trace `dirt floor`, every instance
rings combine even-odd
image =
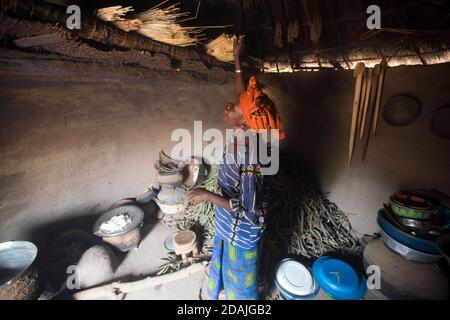
[[[141,279],[146,276],[155,274],[160,266],[165,262],[161,259],[167,257],[168,252],[164,245],[165,238],[176,231],[176,228],[171,228],[159,221],[154,223],[145,225],[142,229],[143,238],[138,249],[126,253],[114,252],[119,261],[119,265],[114,274],[108,282],[116,280],[127,280],[131,281]],[[144,290],[132,292],[124,296],[123,299],[128,300],[196,300],[200,299],[200,292],[201,286],[206,274],[202,271],[182,280],[157,286]],[[93,263],[91,271],[96,273],[97,269]]]

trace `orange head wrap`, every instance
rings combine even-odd
[[[263,93],[258,84],[256,76],[252,76],[249,80],[249,83],[246,91],[240,94],[239,101],[244,119],[248,127],[258,132],[261,130],[279,129],[278,139],[285,139],[284,124],[272,100]]]

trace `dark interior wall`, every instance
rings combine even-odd
[[[204,120],[203,127],[224,129],[221,119],[222,108],[233,96],[233,83],[216,84],[187,77],[181,74],[143,76],[93,65],[69,65],[16,59],[15,65],[1,65],[0,74],[0,241],[27,237],[47,223],[100,212],[119,199],[140,194],[154,181],[153,164],[160,149],[170,147],[170,133],[177,128],[193,129],[193,120]],[[423,109],[421,117],[408,128],[392,128],[381,121],[378,134],[370,143],[367,159],[363,164],[358,146],[351,169],[346,166],[348,133],[350,124],[354,82],[351,72],[314,72],[279,75],[265,75],[260,79],[267,85],[266,90],[277,103],[286,123],[288,135],[288,147],[314,169],[320,178],[323,188],[342,209],[350,213],[354,226],[363,233],[376,231],[376,211],[396,189],[434,187],[450,194],[450,144],[433,136],[427,128],[427,118],[431,110],[450,102],[448,79],[450,64],[426,67],[400,67],[388,71],[383,101],[395,94],[412,93],[421,100]]]
[[[222,113],[233,92],[233,83],[215,84],[193,79],[183,74],[173,73],[169,76],[159,75],[155,72],[147,78],[135,71],[125,74],[126,68],[119,71],[93,65],[48,63],[29,60],[14,60],[17,65],[1,68],[0,75],[0,241],[9,239],[28,238],[48,223],[59,221],[77,221],[76,217],[90,215],[105,210],[114,202],[122,198],[136,196],[144,192],[155,180],[153,165],[162,147],[170,152],[172,130],[184,127],[192,132],[194,120],[203,120],[204,127],[224,128],[221,119]]]
[[[428,121],[431,111],[445,105],[450,106],[450,86],[449,82],[450,64],[432,66],[420,67],[400,67],[389,69],[386,74],[382,105],[391,97],[398,94],[412,94],[421,101],[422,113],[414,123],[405,127],[392,127],[381,119],[376,136],[371,138],[366,161],[362,162],[362,144],[357,144],[351,168],[347,166],[348,145],[354,90],[353,73],[349,71],[327,72],[308,72],[278,75],[266,75],[261,79],[267,86],[266,90],[276,101],[285,119],[289,138],[288,144],[291,151],[301,156],[309,167],[314,169],[320,178],[322,187],[343,210],[351,214],[351,219],[355,228],[362,233],[371,233],[377,230],[376,219],[377,210],[387,201],[390,195],[400,189],[437,188],[446,193],[450,194],[450,141],[441,139],[432,134],[428,127]]]

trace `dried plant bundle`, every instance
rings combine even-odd
[[[135,10],[131,6],[125,7],[120,6],[115,6],[98,9],[96,13],[97,17],[104,21],[110,22],[119,28],[127,32],[131,31],[135,31],[149,38],[165,43],[182,47],[196,45],[199,41],[203,40],[205,27],[183,27],[180,23],[187,20],[191,20],[190,13],[181,11],[177,4],[172,5],[165,8],[160,6],[168,1],[164,1],[158,5],[144,12],[136,14],[130,19],[125,18],[125,15]]]
[[[236,36],[234,35],[222,34],[210,42],[206,45],[207,53],[212,56],[219,60],[226,62],[233,62],[234,60],[233,47],[233,43]]]
[[[318,43],[322,35],[323,24],[321,15],[320,14],[320,10],[319,5],[317,1],[307,0],[303,0],[303,4],[305,11],[310,30],[310,40],[314,43]]]
[[[121,20],[115,21],[112,23],[120,29],[127,32],[132,31],[138,30],[142,25],[142,21],[141,21],[138,19],[129,19],[125,20]]]
[[[98,9],[96,13],[97,17],[102,20],[105,21],[109,21],[126,20],[124,17],[126,14],[134,10],[131,6],[127,7],[123,7],[119,5],[120,6],[115,6],[103,8]]]
[[[132,31],[139,29],[142,23],[139,19],[126,19],[124,15],[135,10],[130,6],[126,7],[118,6],[113,6],[111,7],[102,8],[97,10],[96,14],[98,18],[104,21],[110,22],[120,29],[127,32]]]
[[[135,17],[139,19],[143,24],[136,31],[145,36],[161,42],[184,47],[187,46],[195,45],[203,39],[205,29],[200,27],[184,27],[179,23],[186,19],[190,14],[186,12],[181,12],[180,8],[178,8],[176,4],[165,8],[156,7],[136,15]]]

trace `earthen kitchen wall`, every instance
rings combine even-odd
[[[233,98],[233,83],[225,80],[223,84],[188,77],[182,74],[157,74],[144,77],[91,65],[70,65],[40,61],[16,61],[0,68],[0,241],[33,238],[48,225],[60,221],[77,221],[77,217],[91,217],[104,210],[114,201],[143,193],[154,180],[153,165],[160,149],[170,147],[170,133],[177,128],[193,129],[193,120],[204,120],[204,128],[216,127],[222,129],[221,113],[225,104]],[[409,188],[436,187],[450,194],[450,142],[435,138],[427,128],[427,118],[431,110],[450,102],[449,72],[450,64],[426,67],[402,67],[387,71],[383,102],[393,94],[412,93],[421,100],[423,109],[421,117],[409,127],[393,128],[381,121],[377,136],[371,141],[366,162],[361,162],[358,148],[351,169],[346,166],[348,133],[350,124],[354,84],[351,71],[264,75],[262,81],[277,103],[286,123],[288,135],[287,148],[302,156],[307,164],[316,170],[324,189],[341,208],[350,213],[355,228],[364,234],[377,231],[375,219],[377,210],[396,189]]]
[[[421,101],[422,113],[414,123],[405,127],[392,127],[381,119],[376,136],[370,139],[366,161],[362,162],[362,144],[357,145],[352,166],[347,166],[348,143],[351,119],[354,90],[353,72],[346,71],[332,72],[309,72],[267,77],[269,89],[278,100],[287,121],[288,132],[291,139],[289,143],[292,152],[298,153],[310,167],[314,168],[320,178],[324,191],[330,192],[330,198],[334,201],[345,211],[351,214],[351,219],[355,228],[362,233],[371,233],[377,230],[376,217],[377,212],[393,193],[400,189],[436,188],[450,195],[450,141],[437,138],[428,128],[429,116],[434,109],[444,106],[450,106],[450,64],[430,66],[406,66],[389,69],[386,74],[382,106],[391,97],[398,94],[412,94]]]

